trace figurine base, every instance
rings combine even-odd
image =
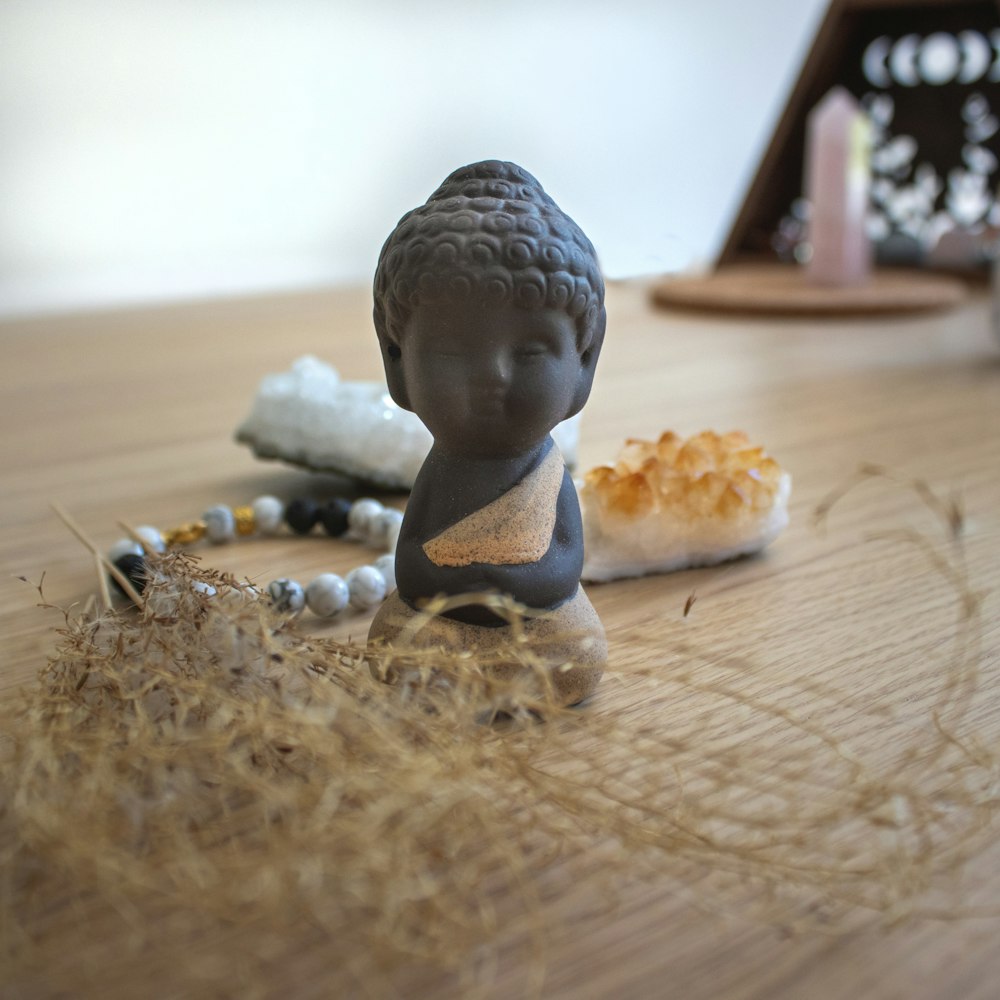
[[[543,617],[524,619],[523,629],[535,652],[551,665],[550,678],[561,704],[574,705],[585,699],[596,689],[607,663],[607,642],[603,626],[583,589],[579,588],[574,597]],[[385,601],[373,620],[368,637],[369,644],[379,643],[409,648],[429,649],[438,648],[451,652],[495,652],[498,647],[510,642],[510,630],[505,627],[487,627],[469,624],[438,616],[427,618],[409,607],[394,591]],[[519,661],[491,664],[492,674],[501,679],[510,678],[526,668]],[[413,627],[413,634],[400,638],[409,627]]]

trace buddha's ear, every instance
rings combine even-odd
[[[599,313],[589,330],[589,335],[584,338],[579,345],[580,357],[580,366],[576,391],[567,417],[572,416],[581,411],[590,395],[597,364],[603,343],[607,322],[606,308],[602,305]]]
[[[380,330],[378,334],[386,379],[390,395],[397,405],[406,410],[411,410],[404,374],[401,348],[396,338],[387,330]]]

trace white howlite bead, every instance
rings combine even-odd
[[[369,610],[381,602],[386,597],[386,580],[380,571],[373,566],[367,565],[353,569],[347,574],[346,581],[349,591],[349,600],[351,605],[360,610]]]
[[[298,612],[305,606],[305,595],[302,587],[297,581],[286,578],[280,578],[269,583],[267,590],[276,610],[280,612]]]
[[[375,561],[374,566],[382,575],[385,580],[386,586],[386,593],[393,591],[396,587],[395,574],[395,556],[392,552],[380,557]]]
[[[369,543],[376,547],[388,547],[390,532],[394,532],[394,538],[398,538],[399,529],[402,523],[403,513],[393,508],[386,508],[372,519],[369,532]]]
[[[113,563],[124,555],[132,554],[142,556],[144,553],[142,545],[130,538],[122,538],[115,542],[110,548],[107,553],[108,561]]]
[[[283,523],[285,505],[282,501],[272,495],[264,495],[255,499],[251,504],[257,530],[264,535],[273,535],[278,533]]]
[[[136,535],[145,547],[150,551],[158,553],[162,553],[166,551],[166,544],[161,532],[155,527],[148,525],[143,525],[134,529]]]
[[[399,521],[391,525],[388,530],[384,543],[384,547],[389,554],[394,554],[396,550],[403,520],[401,515]]]
[[[350,596],[348,585],[342,577],[332,573],[324,573],[310,582],[305,591],[305,601],[310,610],[319,617],[332,617],[345,609],[348,605]]]
[[[365,541],[369,540],[373,520],[384,511],[383,505],[373,498],[361,498],[353,503],[348,514],[348,525],[351,532],[355,537]]]
[[[206,535],[213,544],[221,544],[233,540],[235,536],[235,520],[232,510],[228,506],[220,504],[210,508],[204,513],[202,518],[206,526]]]

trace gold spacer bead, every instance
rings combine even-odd
[[[250,505],[235,507],[233,510],[236,534],[242,536],[252,535],[256,530],[256,521],[253,509]]]
[[[191,544],[204,538],[207,530],[205,522],[200,520],[185,523],[175,528],[163,532],[164,541],[168,547]]]

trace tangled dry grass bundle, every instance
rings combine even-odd
[[[1,721],[12,737],[0,784],[3,958],[12,983],[44,983],[47,991],[115,993],[115,977],[167,977],[175,988],[221,984],[250,997],[272,963],[322,954],[326,995],[345,988],[382,996],[415,964],[454,970],[468,989],[488,982],[501,945],[531,957],[526,988],[539,985],[553,909],[577,892],[581,906],[609,907],[622,881],[653,873],[701,904],[725,912],[737,900],[767,921],[837,927],[873,913],[891,921],[938,905],[940,916],[958,913],[958,901],[934,897],[934,889],[980,847],[995,808],[996,758],[962,728],[976,689],[978,606],[955,563],[944,560],[957,596],[961,628],[943,694],[927,715],[930,723],[889,769],[873,767],[794,705],[803,694],[819,704],[832,696],[815,682],[785,678],[767,700],[741,686],[745,663],[722,663],[691,646],[675,649],[684,668],[655,673],[616,664],[631,697],[675,706],[660,726],[630,712],[561,708],[539,680],[530,649],[521,648],[525,677],[500,684],[481,660],[423,653],[372,658],[363,648],[311,637],[257,599],[249,586],[174,553],[163,558],[139,612],[66,615],[57,649],[34,690]],[[755,746],[707,720],[736,715],[743,736],[758,726],[779,727],[779,738]],[[403,679],[392,688],[375,678],[389,672]],[[662,640],[637,634],[631,645]]]

